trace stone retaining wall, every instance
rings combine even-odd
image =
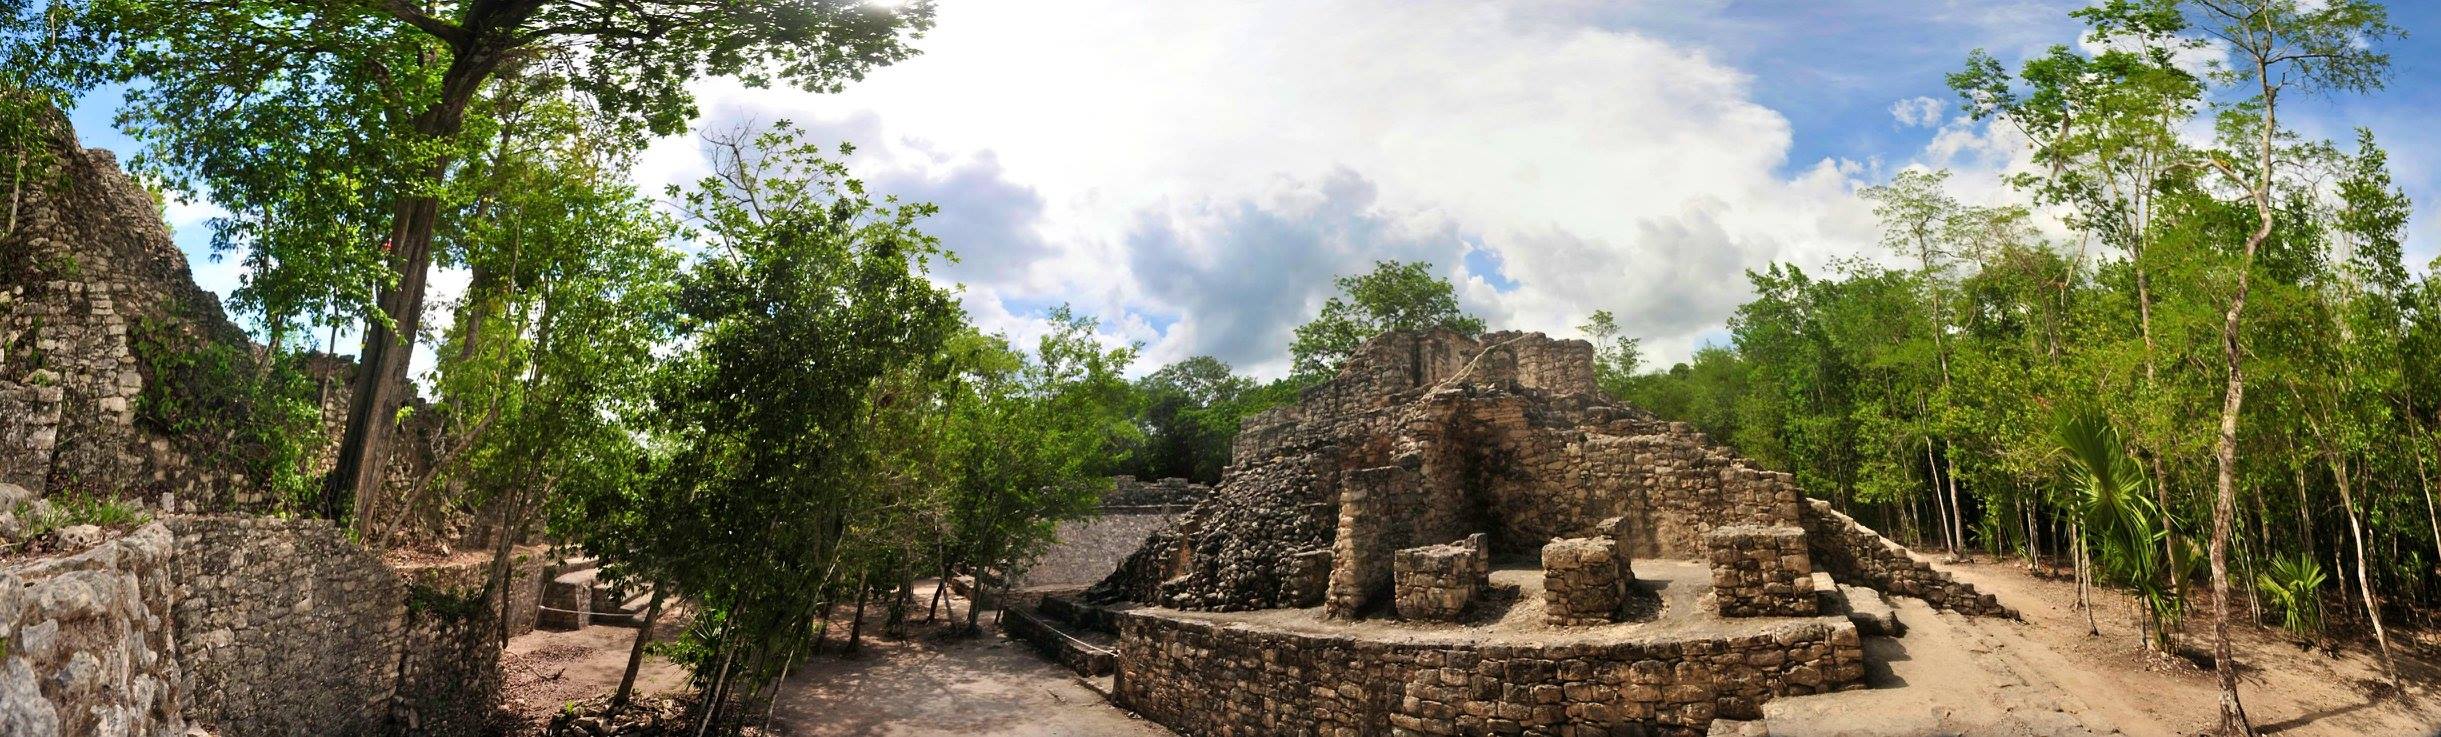
[[[1829,572],[1839,583],[1876,589],[1888,594],[1912,596],[1925,600],[1931,606],[1971,615],[2016,617],[2018,613],[2000,604],[1996,599],[1909,555],[1906,549],[1832,508],[1827,501],[1809,500],[1803,518],[1811,558],[1816,568]]]
[[[74,556],[22,562],[0,571],[0,734],[12,737],[55,737],[59,735],[122,735],[128,737],[181,737],[187,728],[184,707],[187,686],[172,636],[171,533],[157,523]]]
[[[1840,617],[1797,619],[1760,625],[1741,634],[1682,638],[1637,637],[1568,644],[1496,644],[1375,640],[1283,630],[1250,623],[1203,619],[1164,610],[1114,611],[1121,637],[1114,698],[1119,703],[1188,737],[1245,737],[1281,735],[1500,734],[1559,735],[1610,734],[1700,735],[1715,717],[1755,719],[1769,698],[1863,687],[1863,657],[1855,627]]]
[[[476,735],[491,728],[500,686],[497,632],[490,624],[499,600],[485,598],[486,559],[396,572],[322,520],[173,516],[77,555],[23,562],[0,574],[0,735],[92,735],[177,736],[192,724],[232,737],[299,735]]]
[[[1805,533],[1797,527],[1732,526],[1715,528],[1706,535],[1716,611],[1725,617],[1810,616],[1819,613]]]
[[[406,616],[404,581],[373,556],[350,543],[324,520],[194,517],[168,520],[178,540],[176,634],[195,685],[192,718],[229,735],[379,735],[386,731]]]

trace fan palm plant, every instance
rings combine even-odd
[[[2316,593],[2327,580],[2327,576],[2312,555],[2302,553],[2294,557],[2278,558],[2272,561],[2266,571],[2257,574],[2256,586],[2280,614],[2282,627],[2300,636],[2316,637],[2321,629],[2320,607]]]
[[[2152,640],[2156,646],[2166,646],[2168,629],[2183,615],[2183,593],[2165,581],[2162,567],[2180,562],[2163,560],[2161,542],[2164,532],[2147,487],[2148,481],[2137,461],[2126,449],[2120,435],[2100,413],[2089,410],[2062,414],[2055,431],[2069,462],[2064,475],[2067,495],[2094,548],[2095,569],[2106,579],[2133,588],[2146,607]]]

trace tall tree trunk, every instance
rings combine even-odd
[[[2038,535],[2033,492],[2029,489],[2027,493],[2026,501],[2020,506],[2025,525],[2025,549],[2027,557],[2027,569],[2030,574],[2036,573],[2039,565],[2040,552],[2038,542]]]
[[[615,714],[623,709],[629,702],[647,645],[652,638],[655,625],[662,609],[667,587],[656,583],[643,620],[637,631],[619,684],[610,705],[609,711]]]
[[[390,436],[396,410],[403,402],[408,366],[421,321],[440,204],[435,195],[405,194],[393,207],[388,259],[396,283],[381,292],[377,305],[390,321],[368,320],[345,428],[323,496],[322,513],[332,520],[346,519],[357,500],[377,491],[388,464]],[[414,119],[414,131],[428,140],[445,142],[456,138],[463,128],[466,110],[480,89],[502,63],[504,50],[489,47],[503,39],[486,38],[492,29],[470,34],[468,45],[455,48],[452,62],[443,74],[440,99]],[[447,157],[432,161],[422,172],[432,183],[445,179],[451,164]],[[520,13],[484,19],[513,26],[534,12],[530,7]]]

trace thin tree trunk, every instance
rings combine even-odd
[[[867,584],[865,573],[860,572],[856,587],[857,591],[852,622],[849,635],[847,639],[844,652],[854,654],[860,646],[862,625],[864,621],[870,588]]]
[[[1944,442],[1941,454],[1946,471],[1945,476],[1948,498],[1951,515],[1951,526],[1957,547],[1953,554],[1953,559],[1964,560],[1972,560],[1972,554],[1964,533],[1962,504],[1957,490],[1955,465],[1951,458],[1950,447]]]
[[[1925,440],[1927,471],[1932,490],[1931,496],[1935,507],[1936,524],[1939,527],[1944,549],[1954,558],[1957,554],[1957,540],[1951,536],[1951,529],[1948,523],[1948,511],[1944,505],[1940,473],[1931,438],[1927,436]]]
[[[2029,489],[2027,499],[2021,506],[2021,511],[2025,524],[2025,548],[2027,556],[2027,569],[2030,575],[2036,573],[2039,562],[2038,534],[2032,493]]]
[[[928,605],[927,624],[938,622],[938,617],[948,586],[949,569],[944,565],[940,578],[936,580],[935,592],[930,598],[930,604]]]
[[[2379,647],[2385,673],[2395,688],[2400,686],[2388,643],[2385,630],[2369,576],[2362,530],[2356,508],[2353,502],[2352,483],[2345,458],[2336,455],[2335,450],[2326,446],[2326,457],[2330,463],[2333,476],[2341,495],[2356,559],[2355,571],[2360,595]]]
[[[2426,504],[2437,556],[2441,554],[2441,513],[2436,513],[2431,481],[2424,454],[2419,449],[2416,458],[2421,493]]]
[[[661,612],[667,587],[654,583],[654,592],[649,602],[645,617],[636,634],[619,684],[610,705],[609,711],[614,714],[622,710],[629,702],[647,645],[652,637],[655,624]]]

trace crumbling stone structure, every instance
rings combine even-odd
[[[1788,616],[1811,616],[1819,613],[1807,544],[1803,530],[1795,527],[1736,526],[1716,528],[1706,534],[1716,610],[1724,617]]]
[[[1104,510],[1147,508],[1177,508],[1182,510],[1211,495],[1211,487],[1175,477],[1152,480],[1141,480],[1129,475],[1113,476],[1112,489],[1101,498],[1101,506]]]
[[[43,737],[62,735],[112,734],[133,737],[183,737],[187,728],[185,704],[190,691],[169,626],[172,614],[172,536],[157,524],[72,556],[33,561],[0,570],[0,673],[0,735]]]
[[[1478,533],[1456,543],[1403,549],[1396,553],[1394,565],[1395,589],[1395,612],[1404,619],[1431,621],[1457,621],[1489,586],[1490,558],[1484,535]]]
[[[1090,518],[1059,521],[1055,534],[1056,542],[1020,570],[1014,588],[1085,587],[1100,580],[1155,533],[1170,526],[1174,519],[1211,494],[1211,487],[1174,477],[1144,482],[1125,475],[1113,477],[1113,488],[1103,496],[1099,512]]]
[[[1757,468],[1691,429],[1612,402],[1595,391],[1591,345],[1529,333],[1462,334],[1439,332],[1383,334],[1361,346],[1334,378],[1304,392],[1299,402],[1248,418],[1233,447],[1233,464],[1214,493],[1153,536],[1068,610],[1102,607],[1093,615],[1057,617],[1117,630],[1116,701],[1186,734],[1700,734],[1714,717],[1749,718],[1771,697],[1862,687],[1859,629],[1845,611],[1817,611],[1814,567],[1843,583],[1924,591],[1935,605],[1976,614],[2007,612],[1994,602],[1913,562],[1902,548],[1803,497],[1790,475]],[[1541,585],[1542,619],[1529,626],[1500,619],[1457,628],[1361,621],[1390,613],[1410,620],[1451,617],[1469,578],[1442,572],[1473,563],[1447,543],[1480,535],[1493,566],[1486,585]],[[1633,557],[1713,560],[1715,541],[1733,547],[1720,572],[1667,562],[1653,587],[1638,582]],[[1687,597],[1651,618],[1630,618],[1628,602],[1665,590]],[[1538,579],[1522,579],[1502,567],[1533,554],[1542,558]],[[1695,604],[1704,584],[1729,619]],[[1291,607],[1312,609],[1292,613],[1230,614]]]
[[[1615,543],[1608,538],[1571,538],[1554,541],[1543,548],[1541,553],[1547,622],[1556,626],[1611,624],[1622,607],[1624,590]]]
[[[275,507],[262,478],[252,476],[221,433],[180,432],[157,412],[172,409],[235,423],[227,361],[256,358],[262,351],[230,320],[214,295],[198,287],[150,192],[123,172],[108,150],[82,148],[63,117],[51,112],[43,123],[53,176],[30,178],[17,193],[11,226],[0,230],[0,483],[16,484],[44,497],[65,491],[133,497],[167,512],[261,512]],[[357,500],[363,512],[394,516],[410,480],[429,467],[434,424],[416,412],[395,444],[386,493]],[[351,361],[314,355],[304,368],[330,385],[323,411],[327,431],[336,441],[349,397]]]

